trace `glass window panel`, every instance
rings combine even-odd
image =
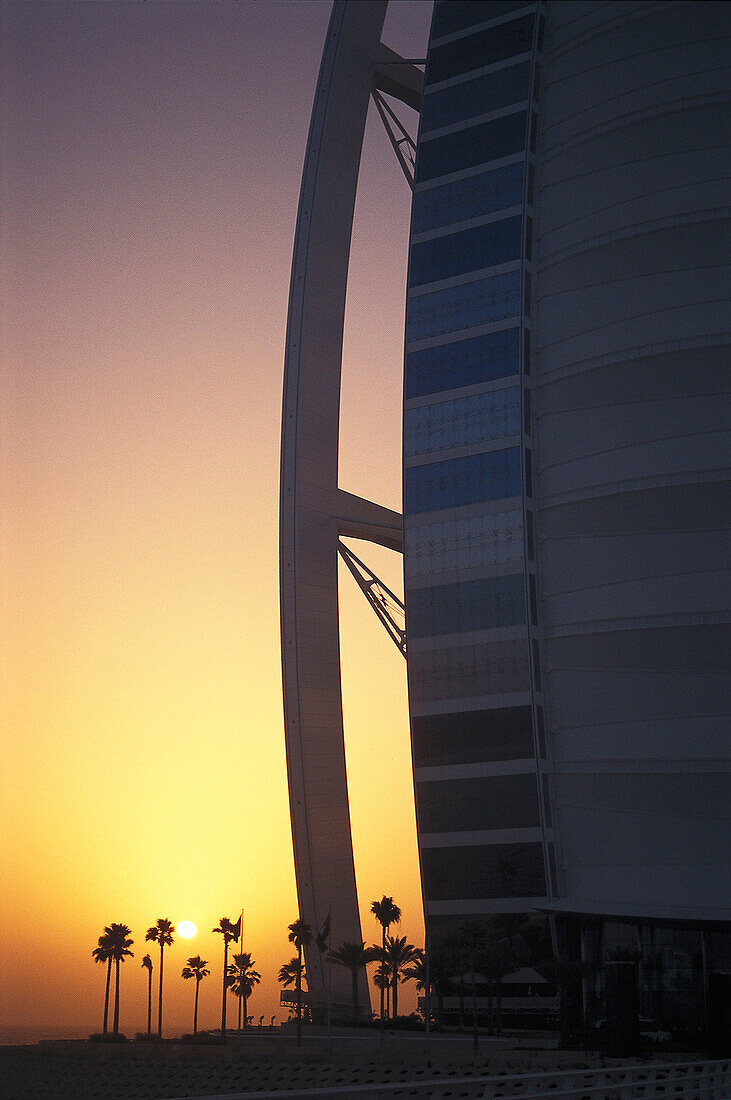
[[[420,767],[531,758],[534,754],[531,707],[519,707],[472,711],[412,718],[412,738],[415,767]]]
[[[462,330],[517,316],[520,311],[520,272],[516,270],[487,278],[461,284],[410,298],[407,307],[407,343],[444,334],[448,332]]]
[[[518,433],[520,429],[520,392],[518,386],[406,410],[404,416],[404,453],[408,457],[462,445],[477,443]]]
[[[423,650],[413,650],[409,655],[408,675],[410,695],[414,702],[428,704],[442,704],[447,700],[503,694],[524,693],[530,690],[527,639],[514,639]]]
[[[539,827],[541,822],[536,778],[535,774],[515,774],[453,780],[434,780],[417,782],[415,787],[419,826],[421,833]]]
[[[523,574],[519,573],[412,590],[407,596],[407,623],[408,635],[413,638],[443,635],[512,626],[525,621],[525,591]]]
[[[498,379],[519,373],[519,328],[511,328],[410,353],[406,358],[405,395],[407,399]]]
[[[412,287],[518,259],[521,252],[521,216],[516,216],[421,242],[412,246],[409,270],[409,283]]]
[[[456,507],[493,499],[503,499],[521,495],[519,447],[514,447],[416,467],[407,468],[404,472],[405,489],[404,494],[406,515]]]
[[[429,53],[426,75],[427,84],[431,84],[505,60],[515,55],[532,51],[534,15],[530,14],[484,30],[445,44],[434,46]]]
[[[433,38],[445,36],[500,16],[516,9],[526,6],[521,0],[493,0],[487,9],[484,0],[445,0],[436,5],[431,33]]]
[[[419,142],[416,166],[416,184],[444,175],[480,165],[489,161],[512,155],[524,150],[526,142],[526,111],[519,111],[436,138]]]
[[[525,61],[517,65],[512,66],[468,80],[444,89],[425,94],[420,121],[420,132],[422,136],[433,130],[475,117],[528,99],[530,83],[530,61]]]
[[[445,900],[544,896],[546,891],[542,844],[536,843],[434,848],[421,849],[425,896],[428,901]]]
[[[412,234],[419,233],[519,205],[522,201],[524,161],[487,172],[415,193],[412,210]]]

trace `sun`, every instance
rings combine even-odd
[[[183,920],[177,924],[176,929],[179,936],[186,939],[192,938],[196,935],[197,931],[196,925],[191,920]]]

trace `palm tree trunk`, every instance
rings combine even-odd
[[[106,978],[104,1010],[103,1025],[103,1034],[107,1035],[108,1027],[108,1018],[109,998],[112,960],[111,955],[108,960],[108,965]]]
[[[383,986],[380,987],[380,1010],[381,1028],[383,1029],[385,1025],[384,1006],[384,995],[385,991]],[[384,924],[382,927],[382,958],[385,962],[385,948],[386,928]]]
[[[390,1016],[391,1001],[390,994],[391,990],[390,983],[385,987],[386,1001],[386,1013]]]
[[[393,1019],[396,1020],[398,1014],[397,1010],[398,1006],[397,1004],[398,998],[398,971],[394,968],[392,981],[393,989]]]
[[[197,1033],[198,1000],[200,979],[196,978],[195,992],[194,1011],[194,1037]]]
[[[240,1032],[242,1028],[242,996],[240,992],[237,996],[238,1003],[237,1020],[237,1030]]]
[[[225,1043],[226,1033],[226,1003],[227,981],[227,963],[228,943],[224,935],[224,956],[223,979],[222,1002],[221,1025],[221,1038]]]
[[[160,969],[159,982],[158,1005],[158,1038],[162,1039],[162,1018],[163,996],[163,956],[164,946],[161,941],[160,950]]]
[[[247,1006],[247,997],[245,992],[243,998],[243,1025],[245,1029],[248,1025]]]
[[[151,967],[148,971],[148,998],[147,1021],[147,1035],[150,1036],[151,1032],[151,1019],[152,997],[152,971]]]
[[[119,1030],[119,989],[120,961],[118,957],[115,961],[115,996],[114,1017],[113,1030],[114,1034],[117,1034]]]
[[[297,1028],[296,1037],[297,1045],[301,1045],[301,1010],[302,974],[302,946],[298,944],[298,956],[297,989]]]
[[[472,965],[472,975],[471,973],[472,983],[473,1013],[473,1049],[478,1050],[478,1030],[477,1007],[477,998],[474,965],[474,959]]]
[[[358,988],[358,970],[353,967],[352,974],[352,990],[353,1012],[353,1025],[354,1027],[358,1025],[359,1013]]]

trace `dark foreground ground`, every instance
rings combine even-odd
[[[71,1042],[0,1048],[0,1099],[9,1100],[156,1100],[286,1090],[310,1089],[314,1098],[323,1090],[352,1085],[362,1086],[355,1095],[367,1099],[381,1095],[378,1084],[404,1082],[404,1089],[394,1089],[388,1095],[405,1097],[413,1093],[405,1082],[453,1076],[456,1088],[440,1095],[462,1097],[478,1094],[456,1081],[473,1076],[525,1073],[619,1064],[591,1054],[540,1050],[510,1049],[482,1039],[476,1055],[468,1039],[433,1039],[427,1048],[423,1038],[416,1040],[387,1037],[382,1047],[377,1036],[350,1039],[340,1034],[329,1043],[324,1037],[304,1039],[301,1048],[289,1037],[230,1039],[225,1046],[193,1047],[172,1043],[160,1045],[131,1043],[118,1046]],[[667,1060],[682,1061],[687,1059],[676,1054]],[[663,1060],[655,1055],[649,1061]]]

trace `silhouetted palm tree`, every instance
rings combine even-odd
[[[493,1030],[492,1003],[493,990],[495,991],[497,1004],[496,1023],[496,1034],[501,1036],[502,1022],[502,979],[514,970],[516,965],[516,959],[509,943],[503,939],[496,939],[486,944],[480,959],[480,969],[489,982],[488,1023],[488,1029],[491,1034]]]
[[[165,918],[158,918],[156,924],[148,929],[145,937],[146,941],[157,942],[160,947],[160,963],[158,1005],[158,1038],[162,1038],[163,990],[163,955],[165,946],[171,946],[174,942],[173,936],[174,926],[171,921]]]
[[[390,999],[391,977],[390,970],[385,962],[381,962],[377,969],[374,971],[373,978],[374,983],[381,992],[381,1001],[383,1002],[385,994],[385,1014],[390,1015]]]
[[[195,956],[189,958],[186,966],[182,969],[181,974],[184,979],[188,979],[195,978],[194,1023],[194,1037],[197,1033],[198,1000],[200,983],[204,977],[209,975],[210,971],[206,969],[207,965],[207,960],[203,960],[200,956]]]
[[[408,944],[405,937],[395,937],[387,936],[385,942],[385,951],[379,951],[379,958],[386,963],[391,975],[391,986],[393,993],[392,1010],[393,1018],[396,1019],[398,1014],[398,984],[405,967],[418,960],[419,950],[413,944]]]
[[[301,1027],[302,1009],[301,996],[302,958],[303,948],[311,942],[313,937],[311,926],[299,918],[289,926],[289,932],[288,939],[297,947],[299,968],[297,975],[297,1043],[301,1044]]]
[[[125,924],[114,923],[104,930],[108,934],[110,950],[115,964],[115,999],[113,1029],[113,1033],[117,1034],[119,1030],[119,993],[120,963],[127,957],[133,957],[133,952],[129,949],[133,944],[131,937],[131,929]]]
[[[237,934],[229,918],[222,917],[219,921],[219,925],[211,931],[221,934],[223,938],[224,946],[223,980],[222,993],[221,1034],[222,1041],[225,1041],[226,1035],[226,994],[228,986],[228,946],[231,941],[237,938]]]
[[[358,978],[359,971],[369,963],[379,957],[379,948],[366,948],[364,943],[349,942],[342,944],[339,948],[328,953],[329,960],[349,970],[352,978],[352,991],[353,1025],[357,1026],[359,1019]]]
[[[146,954],[143,958],[141,966],[148,971],[148,998],[147,1021],[147,1035],[150,1036],[151,1032],[151,1018],[152,996],[152,977],[153,965],[150,955]]]
[[[98,946],[91,952],[96,962],[103,963],[107,962],[103,1024],[103,1034],[107,1035],[108,1025],[108,1016],[109,996],[111,973],[111,968],[113,957],[109,935],[109,928],[107,927],[104,932],[98,939]]]
[[[304,969],[296,956],[291,959],[289,963],[283,964],[278,975],[278,980],[285,988],[296,984],[299,976],[301,980],[306,980],[306,975]]]
[[[246,1027],[248,997],[251,995],[254,986],[260,982],[261,976],[254,968],[254,963],[250,953],[242,952],[233,956],[233,962],[228,967],[229,985],[233,993],[238,999],[238,1029],[241,1030],[242,1024],[242,1015]]]
[[[401,910],[392,898],[384,895],[380,901],[372,901],[371,911],[382,927],[382,938],[381,949],[385,954],[386,940],[386,935],[391,924],[400,922]],[[380,998],[380,1014],[382,1027],[384,1022],[384,987],[381,987]]]
[[[454,992],[453,984],[451,978],[455,970],[451,967],[449,946],[441,945],[439,947],[430,949],[429,966],[430,993],[436,994],[437,1002],[436,1018],[438,1030],[443,1027],[443,1008],[444,996]]]

